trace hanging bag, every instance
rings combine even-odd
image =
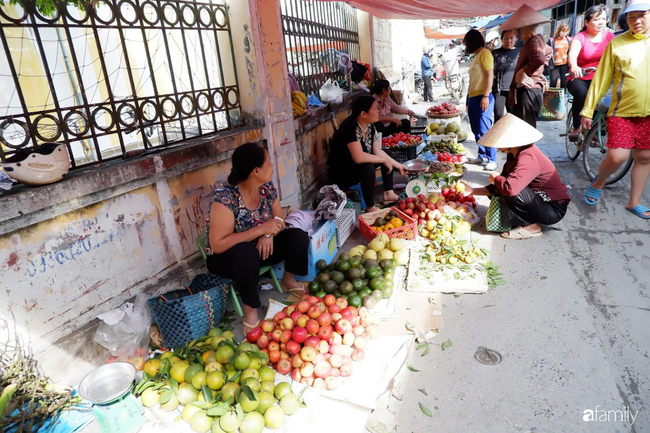
[[[486,217],[486,230],[493,232],[506,232],[511,230],[511,227],[504,225],[502,221],[502,196],[492,196],[487,212]]]

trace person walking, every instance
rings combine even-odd
[[[467,107],[471,128],[476,140],[478,148],[478,156],[474,159],[470,159],[469,162],[477,164],[486,163],[485,170],[493,170],[497,169],[496,148],[487,148],[479,144],[479,139],[491,128],[494,106],[494,98],[491,92],[494,73],[493,68],[494,64],[491,52],[484,47],[485,43],[482,34],[477,30],[470,30],[465,36],[463,42],[466,47],[466,54],[475,54],[468,71],[469,77],[468,100]]]
[[[501,48],[496,49],[492,52],[494,59],[494,77],[492,91],[495,100],[494,109],[494,121],[495,123],[507,113],[511,111],[506,102],[508,97],[510,85],[512,82],[520,50],[516,46],[517,38],[515,30],[509,30],[502,33],[501,38],[503,45]]]
[[[429,54],[428,47],[423,47],[423,55],[421,59],[421,75],[424,83],[423,100],[426,102],[433,102],[432,87],[432,79],[434,72]]]
[[[567,23],[561,23],[556,30],[555,37],[551,38],[548,44],[553,50],[553,56],[549,66],[551,68],[550,73],[550,87],[557,87],[558,78],[560,82],[560,88],[566,88],[567,84],[567,74],[569,70],[568,61],[568,53],[570,41],[568,37],[569,27]]]
[[[549,22],[547,18],[524,3],[501,27],[502,31],[519,29],[520,37],[524,42],[520,52],[513,80],[510,87],[508,103],[512,108],[512,113],[536,128],[536,120],[543,103],[543,94],[547,84],[543,70],[551,56],[552,52],[551,48],[546,44],[543,36],[537,33],[538,24]]]
[[[619,168],[628,159],[631,151],[634,159],[631,175],[631,188],[626,210],[641,218],[650,219],[650,208],[640,204],[641,197],[650,173],[650,78],[648,72],[650,68],[650,0],[629,0],[625,11],[630,29],[612,40],[605,49],[588,92],[581,114],[582,127],[589,131],[591,126],[593,114],[597,104],[613,83],[612,99],[608,113],[607,128],[608,140],[607,144],[608,150],[597,175],[592,184],[588,187],[584,198],[587,204],[592,206],[598,203],[607,178]]]

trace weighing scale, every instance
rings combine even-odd
[[[80,383],[78,389],[79,395],[94,404],[92,408],[97,422],[102,433],[134,433],[145,423],[144,410],[140,401],[130,393],[135,381],[136,369],[132,364],[124,362],[114,362],[100,367],[89,373]]]
[[[405,191],[408,197],[412,197],[414,198],[421,194],[427,195],[434,192],[440,192],[441,190],[436,181],[432,180],[427,181],[424,175],[428,170],[430,166],[430,161],[422,159],[416,159],[405,162],[404,165],[408,171],[410,180],[406,186]]]

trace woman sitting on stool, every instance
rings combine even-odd
[[[207,267],[210,272],[232,280],[243,301],[244,319],[244,335],[259,323],[257,310],[261,305],[257,290],[260,267],[276,264],[285,261],[285,271],[281,281],[282,287],[289,291],[304,295],[304,288],[295,280],[294,275],[306,275],[308,271],[308,251],[309,237],[305,231],[294,228],[285,229],[278,193],[272,182],[273,168],[267,150],[253,143],[246,143],[236,149],[232,156],[232,169],[226,183],[217,186],[213,193],[213,201],[206,219],[206,241]]]
[[[543,235],[541,224],[548,225],[556,224],[564,217],[570,200],[566,187],[561,181],[558,173],[552,162],[534,143],[542,138],[543,134],[518,117],[508,113],[497,122],[480,140],[480,144],[486,147],[494,147],[507,154],[507,159],[502,172],[492,172],[489,176],[490,186],[479,188],[472,188],[466,184],[466,194],[497,196],[492,199],[501,199],[501,220],[505,226],[516,227],[500,236],[509,239],[527,239]]]
[[[381,133],[384,137],[401,132],[406,133],[410,133],[411,129],[411,125],[409,119],[398,119],[391,116],[391,113],[402,114],[407,114],[410,116],[415,116],[415,113],[407,108],[397,105],[390,97],[391,90],[390,83],[384,79],[379,79],[374,82],[371,90],[378,103],[379,118],[375,125],[376,130]]]
[[[338,130],[334,133],[327,162],[330,180],[344,190],[360,183],[367,213],[376,210],[374,202],[375,178],[375,167],[381,165],[384,189],[383,198],[384,202],[393,202],[399,198],[393,191],[393,169],[398,170],[401,174],[406,175],[406,169],[402,164],[394,160],[390,151],[381,150],[381,145],[377,139],[377,133],[373,124],[379,120],[378,102],[371,95],[361,95],[351,103],[352,113],[340,126]]]

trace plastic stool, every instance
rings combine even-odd
[[[234,288],[234,284],[231,282],[229,291],[233,306],[237,313],[242,317],[244,316],[242,308]],[[282,288],[273,270],[272,266],[261,266],[260,269],[259,276],[269,271],[274,285],[279,293],[283,293]],[[206,234],[203,234],[196,239],[196,243],[203,258],[205,263],[207,259],[207,256],[205,252],[206,242]]]
[[[357,191],[359,195],[361,202],[362,209],[364,210],[366,209],[366,205],[361,188],[360,183],[358,184],[350,186],[349,189]]]

